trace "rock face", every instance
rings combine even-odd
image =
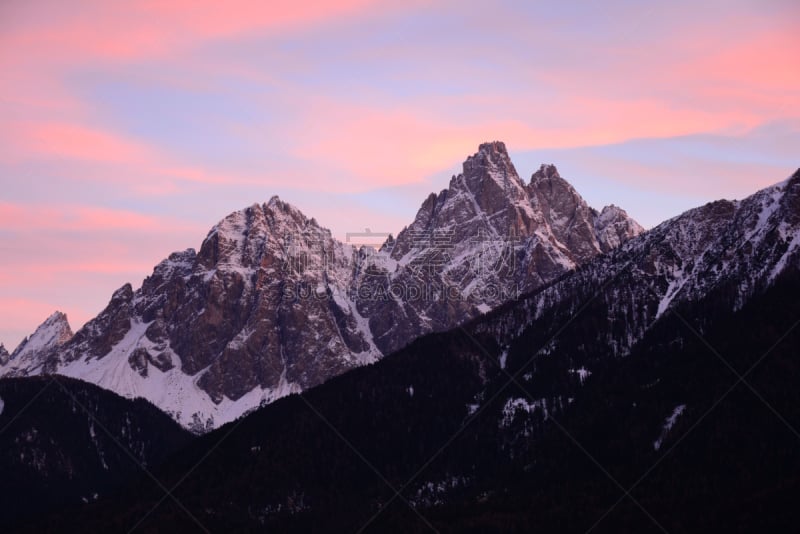
[[[0,365],[6,365],[10,359],[10,355],[7,350],[2,343],[1,345],[0,343]]]
[[[105,310],[72,337],[20,359],[16,351],[0,370],[0,376],[58,373],[87,380],[129,397],[144,396],[193,431],[205,431],[282,396],[312,387],[349,369],[372,362],[428,332],[450,328],[555,279],[584,262],[642,232],[642,228],[619,208],[609,206],[599,213],[588,206],[553,166],[542,166],[527,184],[520,179],[502,142],[484,143],[464,162],[463,173],[451,179],[449,188],[427,198],[412,223],[378,250],[356,247],[334,240],[329,231],[277,197],[229,215],[211,230],[197,253],[192,249],[170,255],[135,292],[129,283],[115,292]]]

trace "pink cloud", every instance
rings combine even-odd
[[[418,182],[431,173],[451,165],[475,148],[476,140],[481,140],[490,132],[497,132],[497,136],[507,138],[525,127],[512,122],[470,125],[461,127],[413,109],[393,110],[350,105],[342,102],[326,102],[318,101],[312,117],[307,117],[307,123],[297,125],[297,130],[289,133],[293,138],[293,155],[298,158],[314,158],[318,165],[326,165],[340,169],[347,178],[332,184],[324,174],[313,177],[312,187],[333,188],[355,191]]]
[[[148,157],[149,149],[142,144],[113,133],[73,123],[20,122],[8,124],[3,136],[3,141],[7,146],[4,150],[6,159],[43,158],[51,157],[123,163]]]
[[[107,2],[96,0],[78,0],[66,8],[58,3],[32,4],[21,9],[24,13],[0,35],[0,43],[7,53],[0,52],[0,61],[15,62],[10,50],[26,50],[26,62],[32,54],[50,63],[65,64],[79,58],[83,61],[90,60],[128,61],[159,56],[174,56],[186,52],[208,40],[221,39],[252,32],[284,32],[307,28],[343,17],[387,13],[420,5],[420,1],[406,2],[401,6],[394,6],[374,0],[311,0],[304,2],[293,2],[282,0],[232,0],[223,3],[211,0],[149,0],[138,2]],[[48,8],[50,16],[44,16],[40,11]]]
[[[0,204],[0,223],[7,235],[0,272],[0,339],[10,343],[30,331],[56,309],[68,312],[74,329],[101,310],[114,290],[127,281],[137,286],[159,261],[175,250],[181,250],[193,245],[197,247],[208,228],[170,217],[146,215],[131,211],[89,206],[15,204],[5,202]]]
[[[133,231],[137,233],[156,233],[160,232],[181,233],[198,229],[197,225],[189,224],[181,220],[163,216],[151,216],[132,211],[114,209],[92,206],[25,204],[4,203],[0,203],[0,224],[6,231],[17,232],[30,232],[46,230],[89,232],[118,231]]]
[[[751,127],[759,124],[759,117],[746,110],[717,113],[682,107],[655,99],[618,100],[565,94],[556,105],[531,103],[526,107],[521,106],[522,96],[514,94],[514,98],[493,100],[491,96],[465,97],[458,103],[473,110],[465,120],[426,101],[411,102],[390,110],[320,97],[310,98],[312,111],[285,134],[291,137],[294,157],[313,158],[316,164],[338,169],[347,179],[332,181],[327,172],[308,175],[299,186],[325,190],[358,191],[418,182],[431,174],[448,170],[458,173],[460,163],[482,140],[503,139],[515,150],[555,148],[612,144],[643,137],[671,137],[709,131],[710,124],[719,129],[735,124]],[[303,96],[303,103],[309,103],[309,97]]]
[[[178,161],[168,153],[141,140],[104,128],[85,125],[80,117],[70,121],[55,122],[39,121],[25,121],[7,122],[0,131],[0,163],[16,164],[28,161],[60,161],[59,174],[76,181],[88,181],[115,182],[120,186],[138,195],[155,196],[175,194],[181,192],[180,182],[190,182],[217,186],[227,184],[252,185],[263,184],[264,180],[257,177],[231,173],[222,169],[216,171]],[[94,164],[94,169],[87,170],[84,166],[71,166],[72,162]]]
[[[743,32],[740,40],[723,39],[715,54],[685,55],[696,44],[705,51],[709,37],[694,27],[679,42],[659,43],[657,58],[638,50],[606,50],[613,61],[601,65],[569,64],[551,70],[509,63],[516,73],[561,89],[555,97],[538,98],[534,85],[450,98],[421,97],[395,102],[377,98],[367,105],[357,89],[351,96],[323,97],[297,87],[283,87],[296,118],[289,151],[300,163],[295,169],[278,162],[262,162],[264,171],[254,167],[250,175],[232,174],[229,170],[188,164],[125,134],[96,125],[87,102],[74,107],[68,117],[58,122],[8,123],[3,129],[5,158],[54,157],[123,164],[141,178],[121,184],[140,195],[179,194],[182,181],[202,184],[279,185],[337,190],[363,191],[383,186],[417,182],[425,176],[452,167],[481,140],[500,137],[519,149],[607,144],[640,137],[660,137],[752,127],[782,111],[788,111],[797,94],[784,87],[798,87],[797,70],[789,68],[797,39],[789,31],[774,35]],[[365,0],[300,4],[243,1],[234,5],[176,0],[128,4],[90,3],[92,19],[67,12],[58,18],[58,29],[43,23],[23,26],[0,39],[27,39],[24,45],[47,66],[55,49],[66,63],[167,57],[203,67],[186,51],[208,39],[232,38],[256,31],[290,31],[362,12],[379,13],[391,9]],[[71,97],[54,83],[50,99],[43,93],[25,104],[32,109],[67,104]],[[230,65],[230,73],[263,79],[263,72],[245,65]],[[30,57],[3,56],[4,60],[31,65]],[[343,178],[331,181],[325,170],[333,166]],[[65,168],[63,172],[82,180],[95,173],[78,173]],[[489,16],[485,23],[514,24],[506,15],[495,21]],[[462,57],[471,50],[451,50]]]
[[[760,188],[767,187],[789,176],[785,167],[760,163],[734,162],[728,163],[695,157],[685,157],[656,166],[634,161],[628,158],[611,156],[607,154],[586,153],[572,155],[569,161],[570,165],[580,164],[584,168],[590,169],[594,175],[606,177],[612,181],[625,184],[632,189],[642,189],[662,192],[671,195],[684,195],[695,198],[712,200],[719,198],[721,191],[727,191],[727,199],[744,198]]]
[[[674,74],[682,79],[696,80],[691,86],[711,110],[724,109],[747,108],[761,119],[797,117],[800,98],[800,63],[796,52],[800,47],[800,37],[793,28],[789,31],[783,32],[771,30],[744,37],[708,55],[675,67]]]

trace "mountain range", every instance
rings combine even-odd
[[[211,229],[199,249],[174,253],[160,263],[135,292],[129,283],[117,290],[104,310],[73,335],[64,313],[56,312],[9,355],[0,359],[0,378],[53,374],[83,379],[130,398],[143,397],[195,432],[205,432],[280,397],[308,389],[350,369],[376,361],[423,334],[446,330],[545,284],[643,231],[620,207],[606,206],[600,213],[589,206],[552,165],[543,165],[526,184],[518,175],[502,142],[480,144],[478,152],[465,160],[462,173],[452,177],[448,188],[425,199],[412,223],[376,250],[337,241],[328,230],[277,197],[230,214]]]
[[[710,202],[644,232],[617,207],[593,211],[551,166],[542,166],[526,184],[519,179],[501,142],[483,144],[446,190],[425,200],[414,222],[376,251],[349,248],[322,231],[323,238],[277,240],[289,219],[318,237],[319,225],[277,199],[231,215],[210,231],[200,250],[171,255],[135,292],[128,286],[116,292],[106,310],[73,336],[63,317],[56,313],[4,361],[0,392],[0,428],[6,484],[19,500],[0,503],[8,532],[110,531],[363,532],[732,532],[794,531],[800,520],[795,504],[800,491],[800,391],[795,387],[800,368],[800,172],[743,200]],[[192,436],[143,400],[134,401],[61,375],[75,375],[85,369],[83,377],[130,397],[133,384],[157,384],[164,399],[186,398],[196,425],[178,415],[167,401],[157,405],[200,436]],[[108,432],[139,469],[105,460],[113,443],[97,441],[99,419]],[[216,407],[244,401],[251,383],[259,398],[230,411],[202,412],[198,397],[204,393]],[[35,516],[13,503],[34,500],[43,487],[50,495]],[[196,346],[221,355],[207,365],[187,347]],[[337,358],[325,349],[332,338],[344,352]],[[191,382],[158,382],[179,373]],[[69,463],[93,466],[61,474]],[[273,352],[254,349],[278,346],[277,365]],[[262,386],[277,373],[277,386]],[[432,287],[430,298],[413,297]]]

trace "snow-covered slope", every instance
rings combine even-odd
[[[37,351],[20,348],[0,370],[0,377],[57,373],[89,381],[125,396],[146,398],[195,431],[205,431],[282,396],[307,389],[352,368],[372,362],[426,333],[450,328],[559,277],[584,262],[642,231],[640,227],[618,208],[606,208],[601,214],[589,207],[553,166],[542,166],[527,185],[519,178],[502,142],[485,143],[464,162],[464,172],[452,178],[449,189],[426,199],[412,224],[377,250],[356,247],[334,240],[329,231],[277,197],[229,215],[212,228],[199,249],[176,252],[160,263],[137,291],[128,283],[115,292],[107,308],[65,343],[54,345],[36,341]]]

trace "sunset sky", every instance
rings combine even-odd
[[[410,221],[427,193],[441,190],[482,140],[504,140],[524,180],[543,162],[553,162],[595,208],[614,202],[648,228],[686,209],[716,198],[738,198],[789,176],[800,163],[800,2],[785,0],[543,2],[533,1],[231,1],[179,0],[121,1],[1,0],[0,9],[0,339],[10,351],[55,309],[67,312],[74,331],[103,308],[114,290],[129,281],[137,288],[156,263],[173,251],[199,246],[210,227],[228,213],[279,194],[340,236],[349,231],[397,231]]]

